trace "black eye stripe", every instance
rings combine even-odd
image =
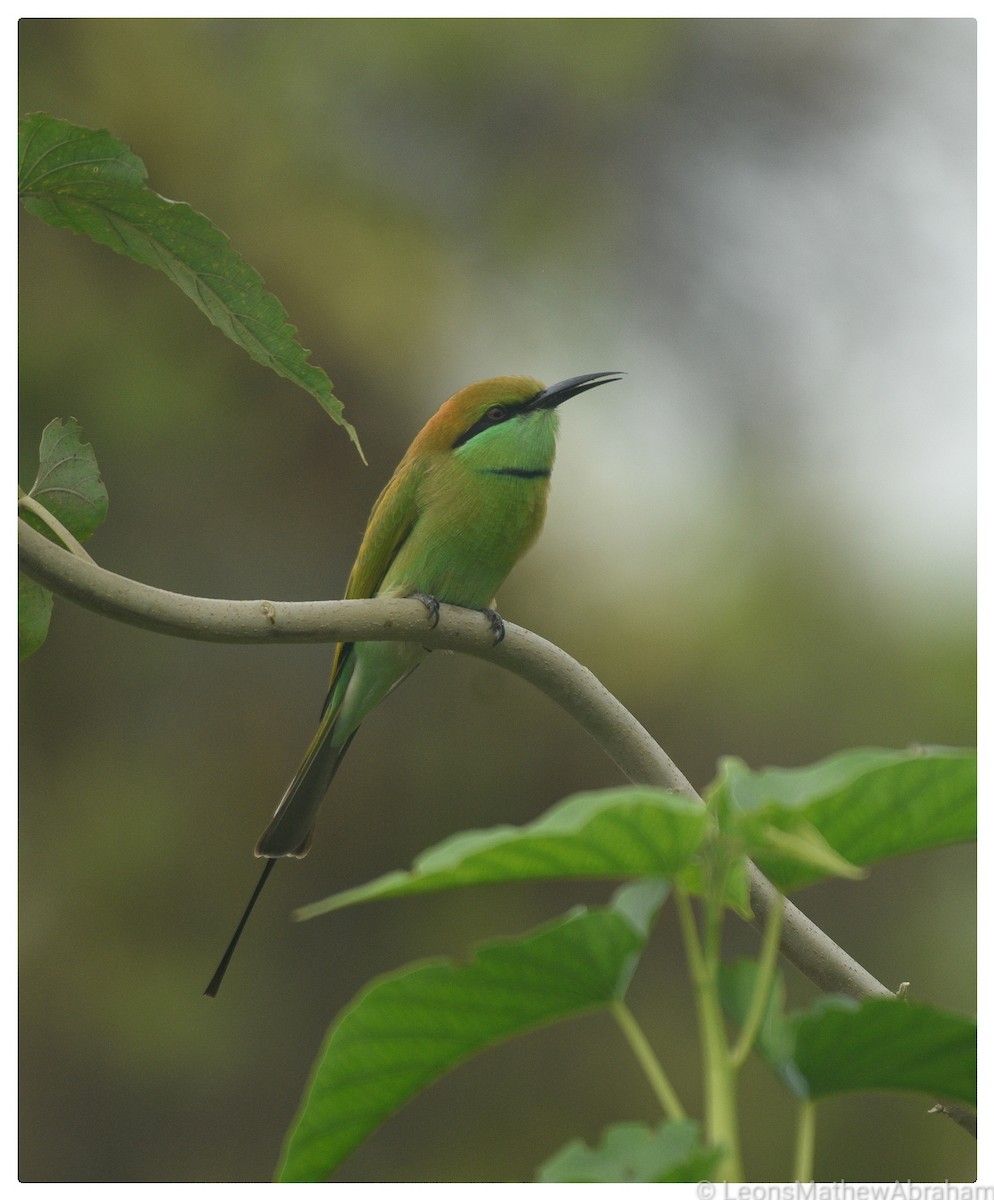
[[[468,429],[457,438],[452,444],[452,450],[462,446],[478,434],[484,431],[513,418],[521,411],[529,408],[535,397],[531,397],[526,400],[511,404],[501,404],[493,405]]]

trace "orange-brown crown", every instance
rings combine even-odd
[[[543,392],[544,384],[527,376],[500,376],[471,384],[463,388],[444,402],[421,431],[411,448],[411,452],[422,454],[438,453],[449,449],[468,430],[492,408],[499,406],[514,408],[528,403]]]

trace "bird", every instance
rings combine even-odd
[[[417,597],[425,606],[432,626],[438,623],[440,603],[480,611],[489,623],[496,644],[504,638],[504,623],[494,606],[496,593],[516,562],[535,541],[545,520],[558,428],[558,407],[587,390],[620,380],[622,371],[581,374],[547,387],[528,376],[502,376],[471,384],[446,400],[417,435],[373,506],[346,588],[345,599]],[[334,653],[330,683],[318,729],[254,851],[266,865],[205,994],[215,997],[243,930],[275,863],[281,858],[302,858],[311,847],[318,811],[335,774],[364,718],[427,657],[428,650],[414,642],[365,641],[338,643]]]

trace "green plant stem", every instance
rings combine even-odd
[[[637,1021],[624,1001],[617,1001],[612,1006],[612,1012],[659,1101],[664,1112],[670,1120],[685,1120],[686,1113],[677,1095]]]
[[[93,562],[92,558],[70,531],[47,509],[30,495],[19,488],[18,506],[27,509],[39,518],[56,536],[63,544],[68,551],[88,562]]]
[[[794,1181],[799,1182],[811,1182],[813,1178],[816,1110],[814,1101],[806,1100],[801,1102],[798,1120],[796,1140]]]
[[[703,952],[689,896],[678,886],[674,893],[692,980],[697,987],[704,979],[705,971]]]
[[[735,1089],[736,1073],[732,1065],[716,983],[712,978],[697,995],[704,1052],[706,1104],[706,1121],[710,1144],[724,1147],[725,1155],[722,1165],[722,1179],[726,1182],[736,1182],[742,1179]]]
[[[723,1148],[725,1156],[720,1166],[720,1178],[726,1182],[736,1182],[742,1179],[735,1091],[736,1071],[732,1063],[721,1009],[717,983],[720,960],[720,938],[721,918],[720,891],[712,889],[708,899],[705,920],[705,939],[702,945],[689,897],[683,889],[676,888],[675,896],[695,992],[702,1049],[705,1093],[705,1121],[708,1144]]]
[[[750,1003],[750,1007],[731,1055],[732,1066],[736,1071],[740,1069],[753,1046],[765,1017],[771,991],[776,974],[777,960],[784,908],[782,896],[781,901],[772,907],[764,930],[754,991]]]
[[[726,873],[722,871],[710,879],[707,892],[704,898],[704,931],[702,947],[705,965],[709,970],[713,968],[716,974],[721,959],[721,937],[724,920],[723,899],[726,881]]]

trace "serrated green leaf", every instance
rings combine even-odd
[[[295,915],[301,920],[362,902],[489,883],[560,878],[620,878],[644,876],[670,876],[683,868],[698,850],[710,823],[704,807],[687,797],[657,789],[631,787],[579,794],[561,801],[535,821],[523,827],[501,826],[486,830],[461,833],[428,850],[416,860],[410,872],[397,871],[299,910]]]
[[[374,981],[346,1008],[329,1031],[297,1118],[289,1134],[277,1176],[280,1182],[317,1182],[325,1179],[391,1113],[457,1064],[492,1045],[544,1025],[605,1007],[621,998],[647,936],[631,922],[632,888],[644,893],[638,910],[661,900],[666,890],[652,881],[623,888],[615,905],[595,910],[580,909],[521,937],[487,943],[465,964],[441,961],[413,965]]]
[[[790,832],[809,824],[844,861],[861,867],[890,857],[976,838],[976,756],[974,751],[945,748],[918,748],[905,751],[865,749],[844,752],[805,768],[750,771],[738,760],[725,760],[710,802],[728,836],[735,836],[773,882],[786,891],[817,881],[830,872],[771,850],[766,842],[769,827]]]
[[[108,496],[91,446],[81,440],[81,428],[73,417],[64,422],[59,419],[52,420],[43,430],[39,450],[39,469],[35,480],[28,494],[46,509],[80,542],[87,540],[106,519],[108,510]],[[50,537],[53,532],[40,516],[22,507],[20,515],[34,528]]]
[[[37,650],[44,642],[47,636],[53,604],[52,593],[23,574],[18,573],[18,643],[19,661],[22,661]]]
[[[694,1121],[666,1122],[656,1130],[642,1123],[626,1123],[613,1126],[606,1131],[599,1146],[591,1148],[577,1138],[544,1163],[535,1177],[538,1183],[689,1183],[709,1179],[722,1157],[722,1150],[702,1146],[699,1128]]]
[[[85,235],[142,264],[161,271],[177,285],[221,331],[257,361],[309,392],[347,433],[362,454],[354,428],[344,419],[342,403],[334,396],[331,383],[324,371],[308,361],[310,352],[302,348],[280,302],[266,290],[260,275],[232,249],[228,238],[204,216],[186,204],[168,200],[146,186],[147,172],[140,158],[107,131],[82,128],[39,112],[21,120],[19,128],[19,191],[25,208],[51,225]]]
[[[833,1000],[793,1019],[795,1039],[794,1061],[812,1099],[858,1090],[910,1090],[975,1105],[977,1084],[977,1022],[965,1016],[897,999],[869,1000],[857,1006]]]

